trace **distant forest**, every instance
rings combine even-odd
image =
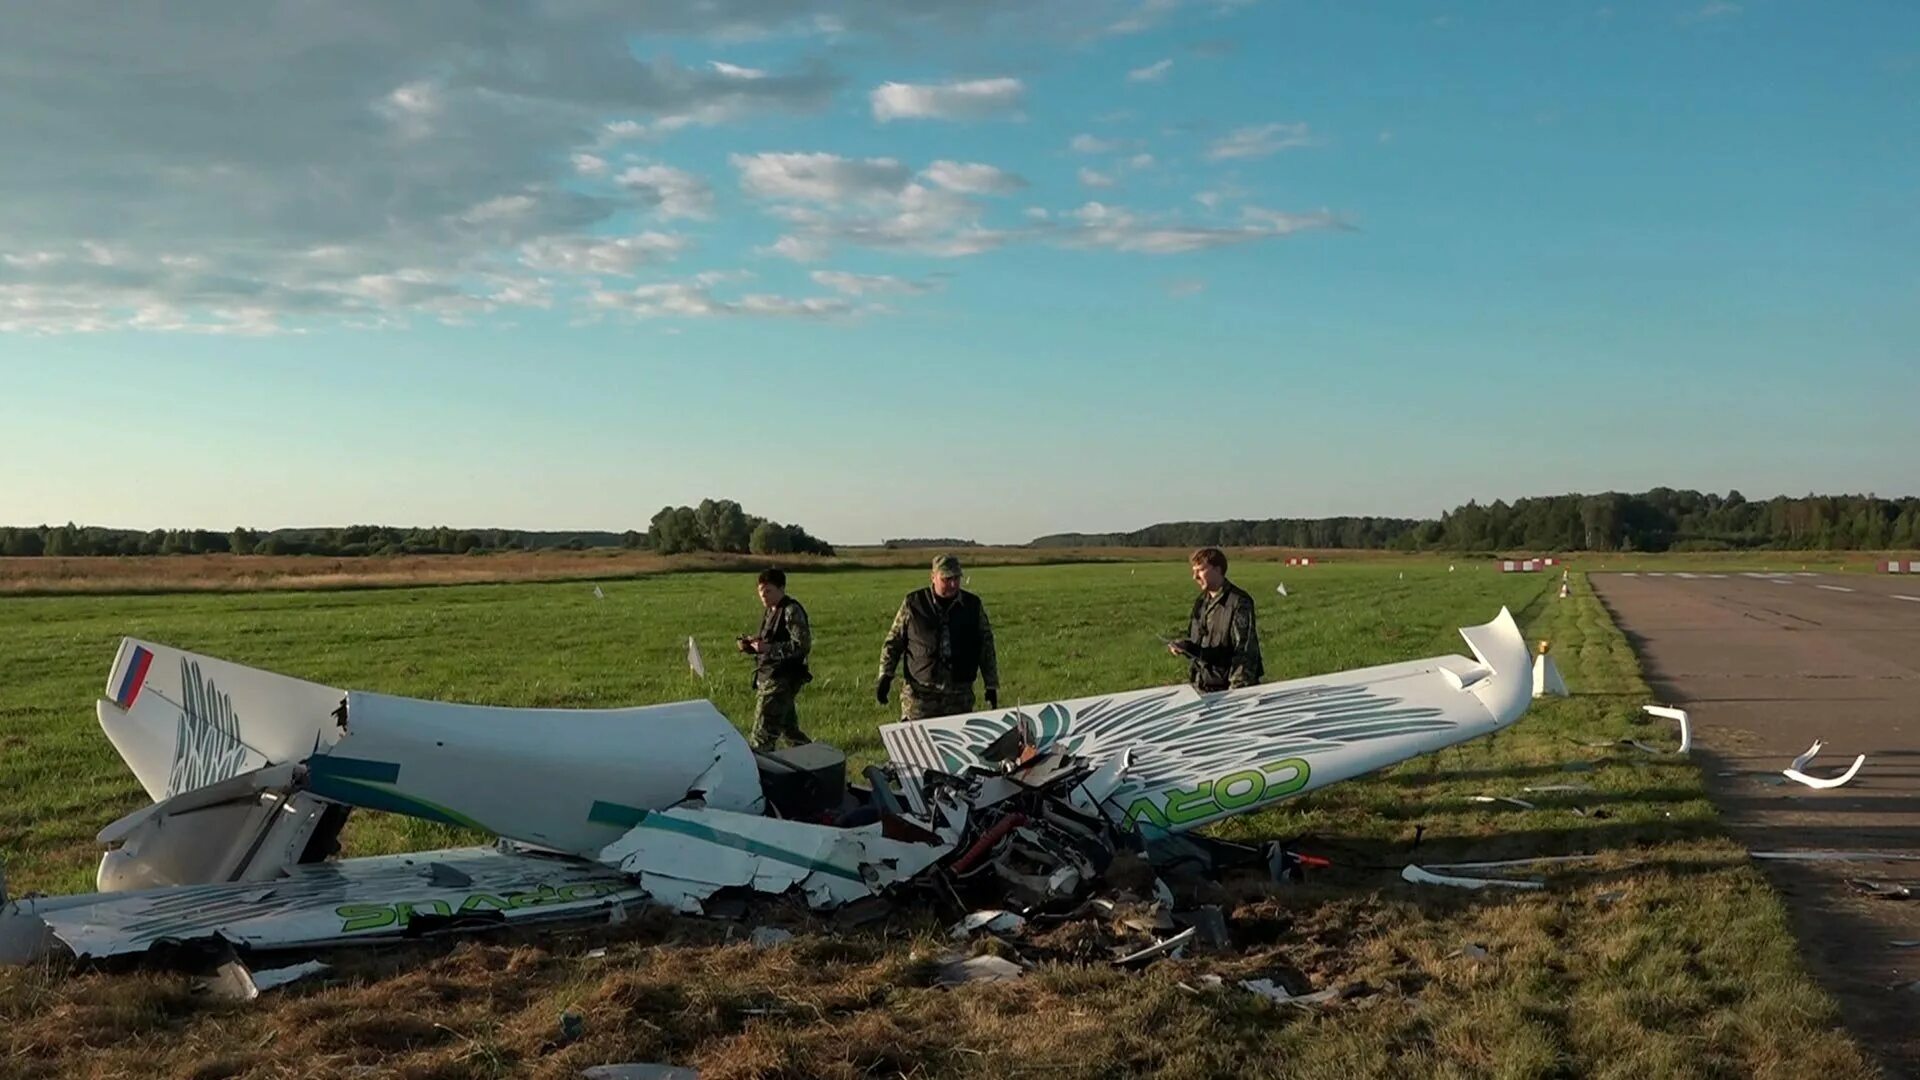
[[[834,555],[834,548],[797,525],[784,525],[747,512],[732,499],[705,499],[696,507],[663,507],[651,520],[644,544],[663,554],[703,551],[764,555],[791,554]]]
[[[948,538],[890,538],[883,541],[882,545],[883,549],[893,550],[925,548],[958,548],[979,546],[977,542],[970,539]]]
[[[644,546],[644,534],[591,531],[456,530],[448,527],[406,528],[361,525],[333,528],[290,528],[262,531],[242,527],[227,531],[188,529],[139,531],[67,524],[62,526],[0,527],[0,556],[85,556],[194,554],[213,553],[346,556],[420,554],[461,554],[494,551]]]
[[[1920,549],[1920,498],[1885,499],[1870,495],[1784,497],[1750,502],[1737,491],[1718,495],[1659,487],[1641,494],[1566,495],[1466,504],[1433,519],[1370,517],[1297,518],[1161,523],[1128,533],[1064,533],[1035,538],[1028,546],[1274,547],[1424,551],[1723,551],[1752,549],[1849,550]],[[672,553],[702,551],[832,555],[833,547],[796,525],[784,525],[747,513],[733,500],[705,500],[697,507],[665,507],[651,519],[649,531],[546,531],[358,526],[327,528],[138,531],[74,525],[0,528],[0,556],[153,555],[215,553],[346,556],[404,554],[465,554],[495,551],[624,547]],[[977,546],[964,539],[891,539],[886,548]]]
[[[1910,549],[1920,547],[1920,498],[1883,499],[1870,495],[1779,497],[1752,503],[1735,490],[1723,495],[1657,487],[1641,494],[1559,495],[1480,504],[1471,501],[1434,519],[1351,517],[1162,523],[1128,533],[1068,533],[1037,538],[1029,546],[1278,547],[1420,551],[1719,551],[1770,548],[1795,550]]]

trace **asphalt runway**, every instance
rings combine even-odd
[[[1754,852],[1826,849],[1912,857],[1830,862],[1764,861],[1760,864],[1787,902],[1810,969],[1841,1000],[1849,1027],[1892,1075],[1920,1078],[1920,961],[1920,943],[1920,575],[1854,575],[1798,573],[1642,573],[1591,573],[1589,582],[1634,646],[1656,697],[1687,709],[1693,725],[1693,747],[1711,793],[1736,838]],[[1817,739],[1826,745],[1804,771],[1819,777],[1838,776],[1862,753],[1867,760],[1853,781],[1839,788],[1815,790],[1781,775]],[[1849,879],[1911,885],[1915,899],[1886,899],[1859,892]]]

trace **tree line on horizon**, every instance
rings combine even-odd
[[[735,500],[708,498],[695,507],[667,505],[654,515],[642,544],[664,555],[701,551],[763,555],[791,554],[834,555],[833,546],[811,535],[799,525],[786,525],[747,513]]]
[[[1873,495],[1814,495],[1747,501],[1736,489],[1722,495],[1660,487],[1641,493],[1568,494],[1480,504],[1472,500],[1434,519],[1367,517],[1295,518],[1163,523],[1126,533],[1062,533],[1036,539],[1028,546],[1275,547],[1417,551],[1594,551],[1598,552],[1729,551],[1756,549],[1823,550],[1920,549],[1920,498],[1883,499]]]
[[[1873,495],[1813,495],[1748,501],[1736,490],[1723,495],[1657,487],[1645,493],[1574,494],[1466,504],[1432,519],[1352,516],[1160,523],[1126,533],[1060,533],[1034,539],[1026,546],[1269,547],[1419,551],[1571,551],[1896,550],[1920,549],[1920,498],[1883,499]],[[354,525],[340,528],[123,530],[80,525],[0,527],[0,556],[95,556],[223,553],[338,556],[482,553],[500,551],[621,547],[670,554],[705,551],[765,555],[834,553],[833,546],[802,529],[746,513],[734,499],[705,499],[697,506],[662,507],[643,531],[546,531]],[[976,546],[972,540],[893,539],[885,547]]]
[[[375,555],[451,554],[550,549],[581,550],[594,547],[637,546],[642,534],[595,531],[460,530],[445,526],[408,528],[362,525],[333,528],[287,528],[263,531],[240,526],[229,531],[194,529],[125,530],[68,523],[62,526],[0,527],[0,556],[112,556],[229,553],[247,555],[314,555],[344,557]]]

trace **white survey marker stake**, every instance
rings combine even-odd
[[[691,669],[698,678],[705,679],[707,674],[703,659],[693,635],[688,637],[688,663]]]
[[[1542,641],[1533,665],[1532,676],[1532,696],[1536,699],[1545,696],[1569,697],[1570,693],[1548,650],[1548,642]]]

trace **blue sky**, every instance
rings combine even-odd
[[[1467,499],[1671,485],[1763,495],[1819,490],[1914,494],[1920,445],[1920,6],[1761,0],[1607,4],[928,0],[909,20],[883,4],[732,0],[693,8],[567,0],[477,16],[465,5],[252,5],[197,23],[121,11],[96,19],[63,4],[17,16],[0,47],[0,144],[36,152],[0,155],[0,420],[15,450],[0,477],[0,521],[155,527],[377,523],[536,528],[640,528],[657,508],[717,495],[846,544],[922,534],[1004,541],[1189,518],[1437,513]]]

